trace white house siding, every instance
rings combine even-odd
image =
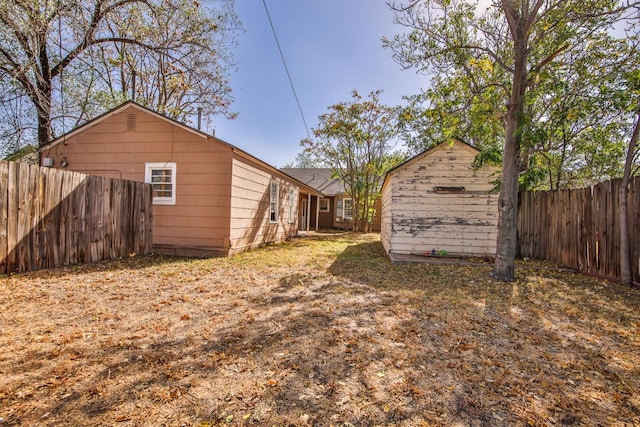
[[[389,253],[390,251],[391,236],[392,230],[392,208],[391,204],[392,194],[386,187],[382,189],[381,208],[381,241],[386,252]]]
[[[382,242],[387,252],[406,254],[420,254],[444,251],[452,255],[478,256],[495,254],[498,216],[497,194],[488,194],[493,186],[495,168],[484,168],[475,172],[472,166],[477,150],[459,141],[441,144],[391,171],[387,177],[383,189]],[[464,187],[464,192],[450,192],[451,187]],[[438,191],[435,187],[450,187]]]

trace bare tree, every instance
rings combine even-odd
[[[224,114],[231,118],[236,115],[228,111],[232,100],[228,77],[229,72],[235,67],[230,49],[235,45],[234,36],[240,25],[233,10],[233,2],[218,0],[215,7],[211,5],[205,10],[199,3],[185,0],[171,0],[172,5],[167,5],[168,1],[164,0],[162,4],[163,14],[155,17],[159,25],[148,28],[139,14],[119,17],[109,22],[110,31],[145,41],[145,45],[156,46],[154,50],[147,49],[143,46],[126,43],[120,43],[100,46],[98,52],[99,61],[102,65],[103,72],[99,74],[105,92],[111,95],[116,103],[120,97],[127,96],[132,88],[132,75],[136,75],[135,100],[167,116],[184,121],[199,110],[205,115]]]
[[[67,87],[77,88],[71,78],[90,75],[90,89],[100,88],[104,80],[98,82],[95,72],[102,76],[110,75],[117,64],[111,56],[102,56],[104,68],[100,68],[95,56],[97,52],[115,52],[122,48],[128,61],[132,56],[124,47],[135,50],[139,58],[145,58],[150,68],[158,65],[158,58],[162,58],[163,66],[155,70],[157,76],[172,78],[169,70],[187,74],[202,64],[202,56],[198,57],[199,62],[191,62],[192,68],[185,68],[186,58],[197,49],[211,53],[211,34],[221,29],[221,21],[227,18],[237,21],[232,12],[219,13],[220,21],[201,18],[202,11],[196,2],[187,2],[183,0],[94,0],[82,1],[62,0],[42,2],[13,0],[0,2],[0,79],[15,88],[16,94],[23,96],[31,102],[37,119],[37,141],[41,146],[53,138],[53,122],[57,116],[53,104],[60,103]],[[166,81],[156,82],[155,87],[163,87],[163,102],[172,97],[185,99],[184,92],[178,92],[191,83],[186,80],[173,86]],[[219,80],[219,110],[211,113],[225,111],[229,104],[226,76],[216,76]],[[187,27],[193,20],[194,25],[209,23],[195,30]],[[207,68],[223,75],[226,68]],[[88,91],[83,97],[76,93],[79,99],[89,103]],[[74,102],[76,108],[84,103]]]

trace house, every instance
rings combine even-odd
[[[63,168],[84,173],[151,183],[153,187],[153,247],[156,252],[195,256],[230,255],[267,243],[280,241],[296,235],[298,231],[299,200],[318,200],[323,194],[240,149],[217,138],[157,113],[134,102],[128,101],[42,147],[40,151],[42,165]]]
[[[280,170],[324,194],[322,198],[313,199],[310,206],[310,217],[300,217],[301,224],[300,228],[305,229],[304,224],[310,224],[312,228],[336,229],[353,229],[353,209],[351,196],[346,192],[344,184],[338,178],[334,177],[331,169],[327,168],[281,168]],[[376,212],[370,231],[380,231],[380,220],[381,204],[378,200],[375,205]],[[305,215],[308,211],[303,207],[300,215]]]
[[[476,171],[472,165],[478,150],[460,140],[455,139],[450,142],[442,143],[414,157],[386,173],[382,188],[382,215],[381,240],[386,253],[409,254],[443,254],[469,256],[495,255],[498,218],[498,195],[491,192],[498,168],[486,166]]]

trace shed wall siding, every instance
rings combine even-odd
[[[231,222],[230,231],[231,253],[237,253],[270,242],[277,242],[293,236],[297,233],[299,188],[293,184],[269,172],[259,165],[240,157],[235,157],[233,161],[231,193]],[[270,184],[272,179],[279,183],[278,218],[274,224],[270,220]],[[294,192],[294,201],[293,218],[289,218],[289,192],[292,188]]]
[[[43,151],[42,157],[54,157],[56,168],[64,155],[69,163],[66,169],[89,174],[140,181],[145,181],[145,162],[176,162],[176,205],[154,205],[153,243],[156,248],[168,252],[191,255],[227,254],[229,242],[231,175],[231,148],[211,138],[207,139],[137,109],[127,109],[106,119],[50,149]],[[135,114],[135,130],[127,130],[127,120],[131,114]]]
[[[441,145],[392,172],[383,193],[383,229],[381,239],[386,250],[396,253],[417,254],[444,251],[450,254],[465,255],[487,255],[495,253],[498,215],[497,194],[487,194],[492,188],[494,168],[486,168],[474,172],[472,165],[476,152],[472,148],[456,143]],[[433,187],[464,187],[464,193],[436,192]]]
[[[392,222],[392,208],[391,204],[392,196],[392,192],[389,185],[385,185],[382,189],[381,206],[381,234],[380,239],[386,253],[390,253],[392,250],[391,244]]]

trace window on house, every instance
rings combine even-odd
[[[154,204],[163,205],[175,205],[176,197],[176,162],[167,162],[163,163],[145,163],[145,182],[152,184],[153,202]]]
[[[344,199],[343,202],[343,218],[346,219],[352,219],[353,213],[352,199]]]
[[[278,213],[277,215],[278,209],[278,183],[275,181],[271,181],[270,190],[270,222],[274,223],[278,221]]]
[[[289,223],[293,223],[296,221],[295,214],[296,200],[296,196],[295,192],[292,188],[289,192]]]
[[[322,212],[329,212],[329,199],[322,198],[321,200],[320,198],[320,205],[319,210]]]

